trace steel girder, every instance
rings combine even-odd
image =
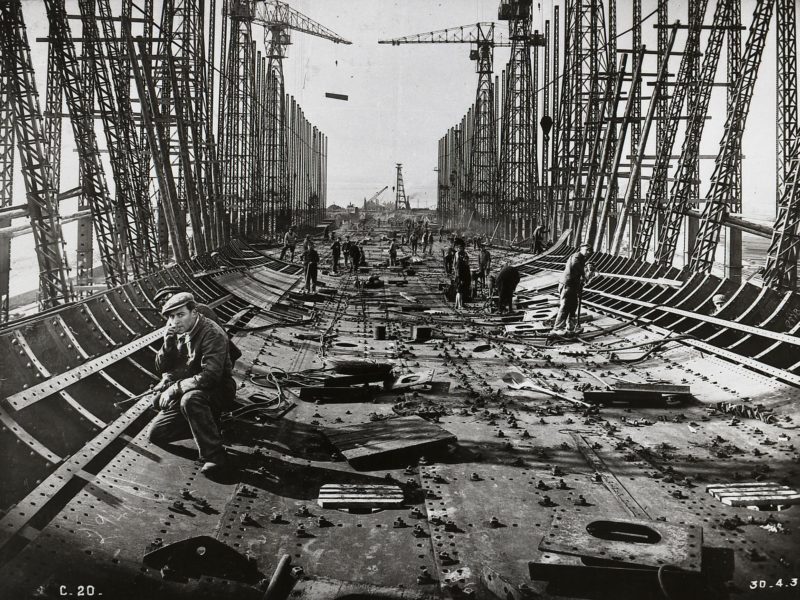
[[[689,105],[689,114],[675,179],[669,195],[669,209],[656,253],[655,260],[665,267],[672,266],[685,212],[692,201],[696,200],[691,191],[696,190],[695,178],[696,162],[706,118],[725,33],[724,27],[729,24],[729,7],[727,2],[721,1],[716,5],[711,32],[704,51],[704,55],[694,94],[694,102]]]
[[[12,206],[13,192],[14,149],[15,141],[12,102],[8,81],[1,63],[0,66],[0,209]],[[11,237],[0,238],[0,323],[8,322],[9,312],[10,248]],[[0,217],[0,228],[10,226],[12,219]]]
[[[792,140],[798,133],[798,90],[796,12],[796,0],[778,0],[776,8],[777,28],[776,50],[777,54],[776,75],[776,157],[777,175],[776,200],[780,207],[786,179],[789,175],[789,161],[791,157]]]
[[[57,0],[44,0],[51,27],[51,42],[55,47],[58,64],[61,70],[63,88],[80,160],[81,175],[83,180],[83,192],[89,204],[101,259],[104,268],[106,283],[112,287],[125,282],[128,278],[122,258],[116,219],[117,213],[109,192],[102,165],[92,119],[93,107],[86,102],[86,92],[64,5]]]
[[[40,304],[44,309],[72,300],[72,294],[57,204],[56,192],[52,184],[52,172],[47,162],[46,143],[27,36],[20,0],[10,0],[0,4],[0,45],[3,71],[12,110],[15,132],[25,186],[29,213],[39,266]]]
[[[497,159],[497,135],[493,77],[494,23],[487,30],[479,25],[478,29],[477,58],[478,83],[475,103],[473,108],[472,139],[467,187],[467,192],[472,208],[476,210],[480,218],[485,220],[490,218],[496,187],[495,182]]]
[[[127,172],[124,184],[130,182],[129,197],[125,201],[130,220],[136,220],[138,229],[135,233],[139,264],[134,266],[134,273],[144,274],[156,268],[161,264],[153,212],[150,205],[148,189],[149,183],[149,174],[141,148],[142,144],[135,125],[131,104],[129,58],[122,41],[115,41],[116,35],[109,0],[96,0],[99,20],[103,28],[103,34],[106,39],[105,53],[110,69],[116,103],[116,109],[111,105],[111,114],[109,118],[114,119],[121,150],[120,159],[123,165],[123,172]],[[121,27],[122,39],[130,33],[128,25],[123,23]],[[123,20],[126,15],[125,4],[130,4],[123,2]],[[119,191],[121,187],[119,181],[115,181]]]
[[[706,203],[703,207],[699,237],[690,261],[690,271],[697,273],[709,273],[712,268],[722,226],[722,219],[733,201],[741,202],[735,195],[738,178],[741,141],[766,40],[775,0],[759,0],[754,12],[753,23],[749,31],[746,47],[741,59],[741,67],[736,81],[735,98],[727,117],[719,154],[717,158]]]
[[[149,223],[141,220],[141,212],[137,208],[137,200],[135,190],[135,176],[131,169],[128,159],[135,152],[130,144],[130,137],[124,136],[122,122],[123,115],[119,108],[123,102],[116,101],[112,93],[110,77],[107,71],[106,53],[101,45],[96,16],[90,6],[92,0],[80,0],[79,4],[82,16],[84,60],[93,81],[86,82],[88,88],[93,82],[104,130],[116,187],[116,193],[121,224],[124,229],[124,238],[129,254],[130,266],[135,277],[139,278],[155,265],[148,265],[148,254],[146,248],[147,237],[145,231]]]
[[[708,0],[699,0],[697,19],[690,22],[689,30],[672,96],[662,137],[658,140],[655,161],[644,205],[639,228],[635,236],[631,257],[640,260],[646,260],[657,220],[667,203],[667,183],[670,160],[688,89],[694,82],[690,79],[692,72],[692,64],[699,50],[702,21],[706,11]]]
[[[800,221],[800,139],[795,137],[792,141],[792,148],[789,160],[787,164],[787,173],[782,190],[782,195],[774,228],[774,232],[767,255],[763,278],[766,286],[779,290],[790,290],[796,287],[796,271],[798,248],[800,241],[798,225]]]
[[[532,230],[529,214],[529,204],[533,202],[533,192],[538,186],[538,170],[536,166],[536,157],[532,155],[533,139],[536,134],[536,125],[532,121],[531,88],[530,24],[530,5],[525,14],[509,21],[509,37],[512,43],[511,54],[505,73],[506,77],[503,101],[499,163],[497,181],[499,191],[498,198],[501,214],[508,219],[506,230],[510,237],[524,237],[527,231]]]

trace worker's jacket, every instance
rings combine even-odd
[[[305,265],[312,264],[316,265],[319,261],[319,255],[317,251],[313,248],[309,248],[304,252],[303,257],[303,264]]]
[[[561,286],[575,290],[581,289],[586,276],[587,257],[579,252],[576,252],[567,260],[561,281]]]
[[[488,250],[482,249],[478,256],[478,262],[479,270],[483,273],[488,273],[490,269],[491,261],[491,255]]]
[[[159,374],[167,374],[170,382],[180,381],[182,392],[198,389],[212,390],[232,379],[231,375],[232,367],[228,349],[228,336],[222,328],[210,319],[199,313],[197,320],[191,331],[181,336],[168,336],[155,357],[156,368]]]
[[[289,246],[295,246],[297,241],[297,235],[291,232],[287,232],[285,235],[284,240],[284,245]]]

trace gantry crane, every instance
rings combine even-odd
[[[266,195],[276,205],[279,224],[287,224],[292,210],[305,208],[289,206],[289,182],[294,181],[294,177],[289,174],[287,129],[285,125],[285,88],[283,70],[283,60],[287,55],[287,48],[291,43],[289,31],[292,30],[325,39],[338,44],[351,45],[349,41],[286,4],[278,0],[269,0],[256,3],[253,22],[264,27],[264,43],[267,50],[267,94],[266,103],[269,108],[266,126]]]
[[[395,202],[395,210],[411,210],[411,207],[405,193],[402,172],[402,164],[396,164],[397,177],[395,191],[396,195]]]
[[[495,22],[481,22],[475,24],[445,29],[387,40],[380,40],[378,44],[443,44],[466,43],[471,45],[469,56],[471,60],[476,61],[476,71],[479,75],[473,114],[472,133],[466,188],[463,197],[457,200],[466,201],[464,208],[468,211],[476,211],[481,218],[495,218],[492,210],[496,179],[497,158],[496,153],[497,141],[494,98],[493,67],[493,57],[494,47],[512,45],[508,42],[501,40],[495,41]]]

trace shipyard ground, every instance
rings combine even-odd
[[[790,505],[800,486],[798,471],[798,391],[790,368],[799,357],[784,356],[785,369],[736,362],[737,350],[759,333],[727,326],[725,315],[695,322],[691,311],[644,318],[635,310],[654,289],[634,280],[602,278],[588,289],[582,310],[584,333],[573,339],[546,337],[557,300],[556,285],[566,248],[559,246],[547,257],[493,248],[495,260],[523,265],[519,299],[528,307],[507,317],[486,310],[484,297],[457,312],[443,299],[441,247],[408,269],[384,267],[387,244],[376,231],[365,247],[369,267],[357,274],[321,272],[318,294],[302,294],[302,269],[278,260],[276,249],[231,245],[223,263],[178,266],[65,310],[35,319],[2,333],[3,351],[13,358],[4,382],[2,448],[9,459],[0,524],[0,595],[4,598],[263,598],[270,579],[283,555],[291,558],[280,583],[291,598],[791,598],[800,594],[799,507]],[[148,297],[169,280],[191,288],[226,320],[243,355],[234,371],[243,407],[223,420],[224,434],[236,470],[213,482],[202,476],[192,440],[163,449],[148,442],[145,429],[154,415],[146,396],[121,409],[113,405],[142,393],[153,383],[152,359],[160,339],[160,317]],[[395,376],[417,374],[408,387],[357,383],[347,392],[321,393],[323,370],[350,358],[392,364]],[[583,394],[620,385],[690,386],[691,399],[648,406],[635,399],[587,409]],[[787,505],[728,506],[709,491],[723,484],[772,484]],[[339,494],[367,503],[364,509],[321,507],[321,487]],[[789,353],[798,346],[780,338],[770,340]],[[713,341],[732,332],[744,336],[722,345]],[[381,275],[382,287],[363,286],[370,275]],[[188,548],[157,554],[188,538]],[[390,486],[402,494],[392,507]],[[656,285],[662,295],[677,291]]]

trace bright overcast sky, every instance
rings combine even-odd
[[[474,100],[477,77],[467,44],[439,45],[377,45],[378,40],[497,19],[498,0],[290,0],[290,5],[354,43],[348,47],[303,34],[295,33],[285,62],[286,90],[299,101],[308,119],[329,137],[328,177],[329,203],[359,202],[388,184],[390,188],[382,198],[388,201],[395,178],[395,163],[403,163],[405,186],[414,206],[436,206],[437,144],[448,128],[458,123]],[[744,212],[751,216],[770,218],[774,216],[775,128],[775,21],[774,16],[744,137]],[[27,0],[24,7],[42,108],[44,104],[47,45],[33,41],[47,34],[47,24],[41,0]],[[700,153],[717,155],[723,127],[725,87],[716,87],[712,99],[712,118],[707,125]],[[77,159],[69,123],[64,121],[62,190],[77,186]],[[551,19],[553,4],[560,4],[563,19],[564,1],[545,0],[534,4],[533,29],[543,30],[545,19]],[[631,26],[630,2],[618,1],[618,32],[623,32]],[[686,0],[669,0],[670,18],[686,22]],[[652,16],[643,26],[643,42],[654,50],[656,42]],[[702,162],[701,196],[707,194],[713,161]],[[749,28],[755,0],[742,0],[743,23]],[[64,226],[71,261],[74,265],[74,224]],[[508,58],[508,49],[497,49],[494,71],[499,74]],[[14,203],[25,203],[22,179],[17,171]],[[23,270],[35,270],[32,253],[15,251],[16,257],[26,256],[32,264],[11,274],[14,279]],[[643,16],[650,13],[658,6],[656,0],[643,0]],[[631,33],[626,33],[617,41],[620,48],[631,48]],[[324,98],[326,92],[350,95],[348,102]],[[15,249],[30,245],[30,236],[14,239]],[[67,0],[67,12],[77,14],[77,0]],[[710,0],[704,23],[710,23],[715,1]],[[62,204],[62,215],[75,209],[72,201]],[[717,81],[725,81],[723,53]],[[261,47],[262,33],[257,26],[253,32]],[[670,72],[677,73],[679,57],[675,57]],[[684,31],[678,35],[678,48],[686,41]],[[654,57],[644,70],[655,72]],[[680,152],[681,133],[672,154]],[[105,170],[110,184],[112,172]],[[115,12],[120,2],[112,1]],[[72,21],[77,33],[79,22]],[[748,32],[742,31],[743,44]],[[106,144],[100,133],[101,147]]]

